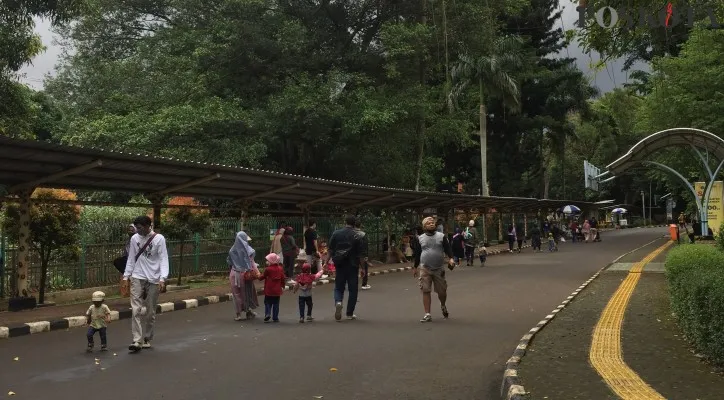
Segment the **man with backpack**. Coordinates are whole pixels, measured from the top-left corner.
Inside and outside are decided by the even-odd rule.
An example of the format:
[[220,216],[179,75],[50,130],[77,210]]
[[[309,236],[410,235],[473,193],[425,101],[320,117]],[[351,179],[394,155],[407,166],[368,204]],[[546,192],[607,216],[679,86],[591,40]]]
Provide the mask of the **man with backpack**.
[[473,266],[474,262],[474,254],[475,248],[478,243],[478,234],[476,229],[474,220],[470,220],[469,225],[463,233],[464,242],[465,246],[465,257],[467,262],[466,266]]
[[354,312],[357,300],[358,294],[359,270],[362,258],[366,257],[362,250],[362,238],[359,232],[355,228],[357,218],[353,215],[348,215],[345,220],[346,226],[333,232],[329,240],[328,249],[329,255],[335,266],[336,272],[334,293],[335,307],[335,320],[340,321],[342,317],[342,313],[345,287],[346,284],[349,293],[346,311],[346,316],[347,320],[354,320],[357,318]]
[[150,348],[154,333],[156,310],[159,294],[165,287],[165,283],[169,273],[169,264],[165,238],[160,234],[153,232],[151,219],[147,216],[138,216],[133,222],[137,232],[131,238],[128,253],[128,259],[123,277],[122,285],[125,290],[130,284],[130,299],[132,311],[132,317],[131,324],[133,341],[129,348],[130,352],[137,352],[144,348]]

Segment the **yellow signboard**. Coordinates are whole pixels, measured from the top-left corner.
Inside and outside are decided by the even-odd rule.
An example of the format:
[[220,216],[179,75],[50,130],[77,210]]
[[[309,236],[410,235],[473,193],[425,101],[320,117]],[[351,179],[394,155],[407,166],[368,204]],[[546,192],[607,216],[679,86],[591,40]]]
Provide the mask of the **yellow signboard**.
[[[711,191],[708,206],[708,225],[714,234],[718,234],[721,223],[724,222],[724,182],[720,181],[714,181]],[[695,189],[697,196],[702,202],[702,206],[704,206],[703,199],[706,186],[705,182],[695,182]]]

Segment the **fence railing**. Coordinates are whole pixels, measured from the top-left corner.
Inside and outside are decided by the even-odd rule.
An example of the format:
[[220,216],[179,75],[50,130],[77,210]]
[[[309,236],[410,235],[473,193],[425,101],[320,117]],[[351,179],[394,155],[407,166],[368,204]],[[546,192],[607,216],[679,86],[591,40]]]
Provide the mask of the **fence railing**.
[[[47,292],[101,286],[119,283],[120,275],[111,262],[121,256],[128,238],[126,230],[130,222],[123,220],[84,222],[80,230],[79,243],[57,253],[62,254],[51,260],[48,267]],[[226,261],[228,252],[241,225],[237,218],[214,219],[207,231],[183,242],[183,262],[181,241],[167,239],[170,267],[169,281],[175,278],[181,267],[185,276],[227,269]],[[294,229],[293,235],[299,247],[304,248],[302,217],[277,218],[273,217],[252,217],[246,221],[244,229],[252,239],[252,245],[256,250],[256,261],[261,265],[270,248],[272,235],[281,222]],[[12,292],[14,266],[18,264],[16,246],[0,233],[0,287],[0,297],[5,297]],[[362,220],[363,228],[367,234],[370,258],[384,261],[383,246],[387,239],[387,222],[381,217],[369,217]],[[503,214],[501,218],[497,214],[488,216],[486,223],[488,239],[492,244],[505,238],[505,229],[513,220],[513,215]],[[343,226],[342,217],[334,218],[317,218],[317,231],[321,240],[327,240],[333,231]],[[32,251],[28,277],[31,292],[38,291],[40,280],[40,257],[36,251]],[[399,242],[404,231],[414,223],[420,223],[411,217],[390,222],[390,231]],[[476,218],[476,225],[480,234],[483,217]],[[515,215],[515,223],[523,223],[523,215]],[[534,216],[527,219],[530,227],[534,222]],[[163,233],[163,224],[159,232]],[[467,225],[464,220],[460,225]],[[503,236],[498,235],[502,230]]]

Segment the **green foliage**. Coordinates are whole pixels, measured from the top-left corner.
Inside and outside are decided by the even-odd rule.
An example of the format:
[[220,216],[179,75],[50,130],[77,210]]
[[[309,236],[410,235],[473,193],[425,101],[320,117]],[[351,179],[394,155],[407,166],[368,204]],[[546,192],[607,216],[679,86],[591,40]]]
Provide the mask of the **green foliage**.
[[716,244],[717,248],[721,251],[724,251],[724,223],[722,223],[719,228],[719,232],[715,235]]
[[[584,28],[578,30],[579,43],[586,52],[595,51],[603,55],[606,61],[623,57],[626,59],[625,67],[629,68],[637,61],[651,62],[655,57],[660,57],[668,55],[678,56],[681,49],[681,45],[689,39],[691,31],[686,17],[676,26],[666,29],[660,24],[660,19],[666,12],[666,2],[655,0],[586,0],[589,9],[594,10],[607,6],[619,10],[623,8],[634,11],[637,15],[633,16],[636,24],[634,29],[625,28],[626,21],[624,17],[620,16],[618,24],[610,29],[599,26],[595,19],[587,17]],[[696,1],[694,2],[674,2],[675,8],[684,7],[691,3],[695,12],[695,21],[708,26],[711,22],[705,12],[707,7],[712,9],[718,16],[719,24],[724,16],[724,3],[717,1]],[[648,23],[647,27],[639,26],[639,10],[644,10]],[[573,3],[578,3],[578,0],[568,0]],[[686,14],[686,9],[679,10]]]
[[[177,270],[178,285],[181,285],[183,273],[183,263],[184,249],[186,242],[193,238],[193,234],[200,234],[207,230],[211,225],[210,212],[205,209],[196,209],[188,207],[174,207],[166,209],[162,216],[162,232],[168,239],[180,241],[180,261]],[[169,201],[168,205],[183,205],[192,206],[199,204],[192,199],[185,197],[175,197]]]
[[[82,10],[83,0],[52,1],[46,0],[23,0],[21,1],[0,1],[0,100],[0,134],[9,136],[28,137],[35,137],[25,128],[25,119],[32,119],[33,111],[29,102],[25,87],[15,82],[16,78],[16,73],[34,57],[44,50],[40,37],[34,31],[34,17],[40,17],[49,18],[55,25],[66,21]],[[22,126],[14,126],[18,122]]]
[[724,365],[724,253],[713,246],[707,245],[682,245],[671,250],[666,260],[666,273],[671,299],[671,306],[682,330],[695,349],[705,355],[718,365]]
[[[39,202],[31,204],[30,211],[29,240],[31,247],[39,253],[41,261],[41,273],[39,299],[40,304],[44,302],[48,264],[53,255],[62,249],[66,250],[78,241],[78,230],[80,210],[78,206],[66,204],[50,204],[42,202],[59,199],[66,200],[75,200],[75,195],[68,191],[56,189],[36,189],[31,198]],[[19,224],[20,214],[20,207],[16,204],[8,204],[5,210],[5,215],[2,220],[4,233],[6,233],[11,242],[18,243],[21,228]]]

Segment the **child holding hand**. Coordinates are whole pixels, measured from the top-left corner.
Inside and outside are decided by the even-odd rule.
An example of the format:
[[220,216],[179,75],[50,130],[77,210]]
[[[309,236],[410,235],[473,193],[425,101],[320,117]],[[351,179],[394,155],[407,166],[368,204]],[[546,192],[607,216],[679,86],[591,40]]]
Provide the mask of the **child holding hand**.
[[264,293],[265,315],[264,322],[268,323],[271,318],[275,322],[279,322],[279,312],[280,298],[284,290],[287,277],[285,276],[283,268],[281,264],[281,258],[275,253],[270,253],[265,258],[267,262],[267,266],[259,279],[264,281]]
[[88,344],[87,348],[87,352],[92,352],[94,347],[94,337],[96,332],[98,332],[101,340],[101,351],[107,351],[107,338],[106,333],[107,329],[107,325],[110,321],[110,316],[111,312],[108,306],[104,303],[105,293],[101,291],[97,291],[92,294],[92,299],[93,305],[90,306],[86,313],[86,317],[88,326],[87,335]]
[[317,274],[311,274],[311,265],[308,263],[304,263],[302,267],[302,272],[296,276],[293,292],[296,293],[300,291],[298,299],[300,316],[299,323],[304,323],[305,305],[307,309],[307,314],[306,321],[313,321],[312,312],[313,305],[312,296],[313,283],[322,277],[323,270],[318,271]]

